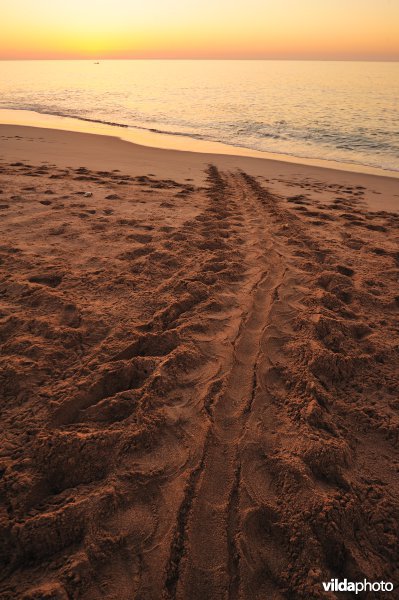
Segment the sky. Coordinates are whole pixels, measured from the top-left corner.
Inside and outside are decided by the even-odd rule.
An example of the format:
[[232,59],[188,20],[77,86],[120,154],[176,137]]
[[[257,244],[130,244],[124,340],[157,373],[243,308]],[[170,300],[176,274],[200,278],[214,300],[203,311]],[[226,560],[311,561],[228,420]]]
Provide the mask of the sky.
[[115,58],[227,58],[262,59],[399,60],[399,0],[1,0],[0,47],[0,59]]

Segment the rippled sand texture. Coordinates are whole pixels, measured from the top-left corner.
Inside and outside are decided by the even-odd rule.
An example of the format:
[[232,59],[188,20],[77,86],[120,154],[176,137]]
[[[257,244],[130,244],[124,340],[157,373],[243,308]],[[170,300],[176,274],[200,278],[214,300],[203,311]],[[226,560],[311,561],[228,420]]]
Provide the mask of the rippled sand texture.
[[148,173],[125,173],[2,162],[0,177],[0,312],[2,433],[0,451],[1,598],[24,600],[108,599],[119,600],[250,600],[327,598],[320,583],[335,578],[398,581],[399,497],[398,459],[399,295],[398,213],[371,212],[363,202],[364,186],[318,185],[316,196],[306,189],[289,196],[271,192],[267,181],[238,170],[227,172],[210,165],[203,188],[190,181],[161,180]]

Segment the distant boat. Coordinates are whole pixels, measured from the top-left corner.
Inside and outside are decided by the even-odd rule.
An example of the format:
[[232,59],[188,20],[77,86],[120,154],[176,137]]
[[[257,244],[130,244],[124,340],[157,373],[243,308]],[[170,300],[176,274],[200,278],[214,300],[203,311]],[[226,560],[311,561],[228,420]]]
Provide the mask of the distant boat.
[[101,64],[98,62],[94,62],[94,64]]

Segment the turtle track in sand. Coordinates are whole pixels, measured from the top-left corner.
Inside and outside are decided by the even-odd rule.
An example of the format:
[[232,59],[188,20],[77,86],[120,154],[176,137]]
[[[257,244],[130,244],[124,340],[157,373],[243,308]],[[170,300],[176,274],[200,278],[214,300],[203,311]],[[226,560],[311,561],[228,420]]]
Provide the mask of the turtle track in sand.
[[[0,492],[6,509],[1,513],[3,578],[0,583],[1,597],[22,599],[208,600],[327,598],[320,583],[332,577],[395,581],[398,551],[398,426],[396,392],[398,388],[398,216],[392,213],[367,211],[360,197],[314,200],[302,194],[288,198],[271,193],[265,184],[243,172],[222,172],[210,165],[205,189],[156,179],[82,170],[67,172],[21,165],[22,176],[34,174],[38,183],[22,197],[13,190],[2,195],[31,230],[30,244],[35,243],[32,213],[39,229],[57,207],[57,233],[68,252],[61,260],[52,249],[39,265],[24,243],[23,224],[0,248],[3,272],[0,340],[4,359],[0,366],[3,396]],[[70,193],[45,204],[35,201],[40,180],[54,174]],[[100,186],[105,199],[78,206],[67,199],[79,194],[82,172],[96,195]],[[100,252],[112,240],[105,263],[99,263]],[[111,209],[106,195],[118,189]]]

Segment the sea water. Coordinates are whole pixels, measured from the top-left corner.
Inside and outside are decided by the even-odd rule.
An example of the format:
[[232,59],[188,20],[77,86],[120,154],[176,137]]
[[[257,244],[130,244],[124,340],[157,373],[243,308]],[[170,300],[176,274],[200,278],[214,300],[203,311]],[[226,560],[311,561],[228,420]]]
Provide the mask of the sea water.
[[118,133],[121,127],[134,131],[147,131],[211,142],[221,142],[229,146],[306,159],[319,159],[395,171],[399,171],[399,62],[268,61],[264,60],[147,60],[53,61],[0,61],[0,109],[14,109],[108,124]]

